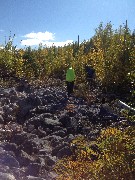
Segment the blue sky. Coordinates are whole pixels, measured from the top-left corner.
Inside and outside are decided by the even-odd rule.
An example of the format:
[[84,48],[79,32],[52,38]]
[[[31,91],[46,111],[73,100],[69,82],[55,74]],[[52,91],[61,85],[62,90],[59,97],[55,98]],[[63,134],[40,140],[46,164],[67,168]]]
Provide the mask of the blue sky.
[[104,25],[111,21],[114,29],[116,29],[121,25],[125,24],[126,19],[128,21],[128,25],[131,30],[135,29],[135,0],[0,0],[0,44],[4,44],[6,38],[7,41],[11,30],[11,35],[15,34],[14,44],[19,48],[23,48],[25,44],[26,45],[34,46],[38,45],[41,41],[44,44],[51,45],[53,42],[56,46],[65,44],[73,41],[77,41],[77,36],[79,35],[81,41],[90,39],[95,33],[95,30],[99,25],[102,21]]

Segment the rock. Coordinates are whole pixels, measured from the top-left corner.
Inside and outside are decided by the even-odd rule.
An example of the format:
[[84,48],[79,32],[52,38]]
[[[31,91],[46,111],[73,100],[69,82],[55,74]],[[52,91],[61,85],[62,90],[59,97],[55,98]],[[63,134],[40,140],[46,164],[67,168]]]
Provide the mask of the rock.
[[3,124],[4,122],[4,120],[1,114],[0,117],[0,124]]
[[61,126],[61,124],[58,120],[54,120],[49,118],[45,118],[43,121],[43,126],[48,128],[52,130],[53,130],[54,126]]
[[[3,109],[3,107],[0,107],[0,115],[3,115],[4,114]],[[1,104],[0,102],[0,106],[3,106]]]
[[69,143],[73,141],[72,140],[76,137],[72,134],[69,134],[65,140],[65,141]]
[[32,110],[31,109],[31,113],[41,114],[45,114],[45,116],[49,118],[52,117],[51,110],[51,105],[50,107],[47,105],[43,105],[45,106],[38,106]]
[[18,145],[22,145],[20,144],[24,143],[24,141],[28,139],[28,134],[25,132],[21,132],[23,133],[17,133],[12,136],[11,142],[17,144]]
[[[20,108],[20,111],[19,109],[17,116],[18,114],[17,118],[18,118],[18,122],[21,123],[25,121],[23,120],[22,122],[22,119],[27,117],[28,116],[31,109],[33,108],[32,105],[25,105],[25,106]],[[21,120],[20,122],[19,120],[20,118]]]
[[10,100],[11,103],[15,103],[19,100],[18,96],[14,95],[11,95]]
[[38,153],[39,149],[39,148],[35,141],[28,139],[19,147],[22,149],[22,150],[31,155],[33,153]]
[[59,126],[55,126],[53,130],[55,132],[62,130],[66,131],[66,127],[65,130],[63,127]]
[[54,165],[56,161],[56,157],[54,157],[46,155],[44,158],[45,158],[45,161],[48,166],[53,166]]
[[[46,136],[47,134],[45,131],[40,128],[39,127],[36,133],[36,136],[37,134],[39,138],[42,138]],[[33,133],[33,132],[32,131],[32,133]]]
[[69,127],[71,124],[71,120],[70,122],[71,119],[69,118],[71,117],[66,114],[63,114],[59,119],[59,120],[62,124],[64,127]]
[[49,141],[51,146],[54,147],[59,144],[63,141],[63,138],[59,136],[54,135],[50,135],[44,138]]
[[27,130],[27,132],[31,133],[34,129],[35,131],[35,129],[34,125],[30,124],[26,125],[28,126],[25,126]]
[[16,180],[14,176],[13,175],[8,173],[4,173],[0,172],[0,179],[3,180]]
[[58,175],[54,172],[49,172],[49,174],[47,176],[46,180],[55,180],[56,179]]
[[11,115],[13,111],[13,110],[9,105],[5,105],[4,107],[3,105],[3,110],[6,114]]
[[5,173],[10,173],[11,175],[11,170],[8,166],[1,164],[0,165],[0,172]]
[[18,112],[19,107],[16,102],[15,103],[11,103],[10,106],[11,109],[12,107],[12,113],[15,114]]
[[37,174],[39,174],[41,167],[41,165],[37,163],[30,163],[27,168],[26,173],[26,175],[37,176]]
[[26,121],[25,126],[26,127],[32,126],[30,127],[34,126],[35,129],[39,129],[37,128],[41,126],[42,128],[42,123],[44,116],[42,115],[38,115],[40,116],[33,117]]
[[17,95],[17,92],[15,88],[11,88],[13,89],[10,89],[9,94],[12,95]]
[[12,173],[17,180],[20,179],[21,172],[20,174],[21,170],[20,168],[13,167],[11,168],[10,168],[12,172]]
[[14,143],[4,142],[0,144],[0,148],[1,147],[6,151],[14,152],[15,154],[15,156],[18,152],[18,146]]
[[[40,177],[35,177],[35,176],[27,176],[26,178],[27,178],[26,180],[48,180],[43,178],[40,178]],[[49,180],[49,179],[48,179]]]
[[70,145],[66,142],[61,143],[63,144],[59,144],[55,146],[52,150],[52,156],[57,156],[58,152],[63,148],[66,146],[68,146]]
[[39,96],[38,96],[34,94],[30,94],[27,98],[26,100],[27,104],[30,104],[35,107],[38,106],[42,104],[42,102]]
[[51,134],[54,135],[59,136],[63,138],[64,137],[67,135],[67,130],[65,129],[63,130],[59,130]]
[[6,166],[13,167],[15,167],[19,168],[19,162],[15,159],[16,158],[11,155],[7,153],[9,152],[3,151],[1,152],[0,153],[0,163]]
[[30,118],[27,122],[26,120],[25,126],[34,125],[35,128],[38,129],[38,127],[42,127],[44,131],[47,127],[48,128],[51,130],[54,130],[52,129],[56,126],[61,126],[61,123],[57,120],[59,119],[54,120],[50,118],[46,118],[46,113],[39,115],[35,117]]
[[57,156],[59,159],[64,157],[67,156],[71,156],[72,155],[72,151],[71,151],[70,147],[66,146],[62,148],[62,150],[61,148],[57,154]]
[[8,115],[4,118],[6,123],[11,121],[12,122],[16,121],[15,120],[15,117],[11,115]]
[[48,144],[48,140],[46,143],[44,140],[44,147],[40,149],[38,154],[41,155],[51,154],[52,150],[52,149]]
[[20,150],[20,154],[18,155],[17,159],[21,167],[24,166],[26,167],[27,166],[31,163],[33,163],[35,160],[35,158],[31,156],[22,150]]

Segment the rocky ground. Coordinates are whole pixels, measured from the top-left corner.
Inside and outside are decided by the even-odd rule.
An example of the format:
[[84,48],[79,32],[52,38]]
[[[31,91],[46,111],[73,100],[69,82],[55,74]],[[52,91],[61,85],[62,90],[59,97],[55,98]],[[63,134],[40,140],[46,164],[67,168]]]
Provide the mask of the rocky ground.
[[58,82],[58,85],[40,86],[34,87],[25,84],[10,88],[0,88],[0,179],[3,180],[55,180],[57,176],[53,170],[53,167],[57,160],[61,159],[62,157],[71,155],[70,143],[74,138],[80,134],[87,136],[91,140],[95,139],[99,134],[101,129],[109,125],[114,126],[120,125],[123,127],[127,125],[127,120],[115,114],[107,103],[101,103],[101,101],[96,99],[96,101],[90,104],[81,98],[73,96],[69,98],[66,95],[66,91],[65,87],[61,87]]

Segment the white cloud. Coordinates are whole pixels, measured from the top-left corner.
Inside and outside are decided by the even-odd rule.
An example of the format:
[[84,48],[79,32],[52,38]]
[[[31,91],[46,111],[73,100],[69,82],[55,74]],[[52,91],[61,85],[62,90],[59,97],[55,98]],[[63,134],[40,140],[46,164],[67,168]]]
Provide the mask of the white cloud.
[[25,39],[27,40],[22,40],[21,43],[21,45],[23,45],[26,46],[24,45],[29,46],[38,45],[43,42],[37,39]]
[[2,29],[0,29],[0,32],[4,32],[4,30]]
[[45,32],[40,32],[36,33],[32,32],[23,36],[23,37],[28,38],[23,40],[22,39],[21,44],[22,46],[26,45],[27,46],[35,46],[33,45],[37,46],[41,43],[43,44],[41,45],[49,46],[49,47],[53,45],[59,47],[57,46],[62,46],[67,45],[73,42],[73,40],[68,40],[60,42],[58,42],[54,41],[55,37],[55,34],[47,31]]
[[26,38],[35,39],[43,41],[45,40],[46,41],[50,40],[54,40],[55,36],[53,35],[55,34],[47,31],[45,32],[40,32],[36,33],[32,32],[28,34],[27,33],[24,37]]

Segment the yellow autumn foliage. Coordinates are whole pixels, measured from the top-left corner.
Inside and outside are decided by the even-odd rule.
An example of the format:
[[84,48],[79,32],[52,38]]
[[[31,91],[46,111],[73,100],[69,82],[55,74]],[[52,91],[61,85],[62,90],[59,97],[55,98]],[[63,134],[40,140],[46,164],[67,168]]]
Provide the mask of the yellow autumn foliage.
[[[119,129],[115,128],[109,128],[102,130],[100,135],[96,142],[93,142],[98,147],[99,151],[96,151],[91,148],[92,143],[87,140],[83,137],[78,137],[72,141],[73,145],[75,143],[77,148],[74,154],[70,157],[66,157],[62,159],[57,162],[54,169],[55,171],[58,175],[58,180],[80,180],[84,179],[89,180],[103,180],[114,179],[118,180],[121,179],[126,180],[128,176],[128,180],[133,180],[134,178],[135,166],[134,145],[135,129],[132,127],[128,127],[123,131]],[[93,161],[92,157],[94,156],[96,157]]]

